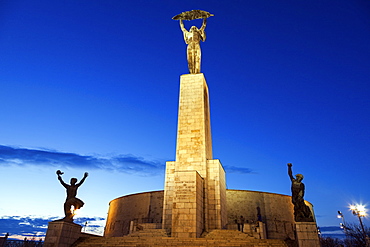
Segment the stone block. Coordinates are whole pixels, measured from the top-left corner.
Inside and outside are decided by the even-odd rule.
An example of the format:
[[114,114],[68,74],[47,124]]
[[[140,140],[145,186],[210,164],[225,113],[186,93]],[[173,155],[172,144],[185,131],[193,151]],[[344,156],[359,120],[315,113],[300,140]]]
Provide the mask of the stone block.
[[69,247],[80,237],[81,233],[82,226],[78,225],[78,224],[67,222],[59,220],[60,221],[55,221],[49,222],[47,231],[44,244],[44,247]]
[[317,227],[315,222],[297,222],[295,223],[296,229],[296,234],[298,242],[298,246],[301,247],[313,247],[320,246]]
[[[188,236],[197,236],[199,237],[203,230],[202,214],[198,213],[203,211],[203,198],[202,194],[203,190],[203,180],[201,176],[195,171],[175,171],[175,178],[176,184],[174,190],[174,194],[172,214],[172,237]],[[189,234],[182,234],[186,232]]]

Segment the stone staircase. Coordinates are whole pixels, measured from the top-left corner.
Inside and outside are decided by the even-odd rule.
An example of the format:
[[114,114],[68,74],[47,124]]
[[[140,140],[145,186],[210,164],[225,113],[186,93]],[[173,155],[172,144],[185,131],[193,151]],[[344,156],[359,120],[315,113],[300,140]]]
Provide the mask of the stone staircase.
[[162,246],[191,247],[207,246],[228,247],[285,247],[289,246],[282,240],[272,239],[255,239],[245,234],[235,230],[214,230],[207,234],[201,238],[178,238],[168,237],[165,230],[161,229],[147,229],[135,232],[123,237],[98,237],[80,238],[72,247],[139,247]]
[[147,229],[140,231],[136,231],[124,237],[129,238],[156,238],[169,237],[167,233],[164,229]]
[[217,230],[212,230],[212,231],[203,235],[204,238],[209,239],[218,239],[216,240],[223,239],[236,239],[241,240],[252,239],[256,239],[252,237],[245,233],[243,233],[237,230],[231,230],[215,229]]

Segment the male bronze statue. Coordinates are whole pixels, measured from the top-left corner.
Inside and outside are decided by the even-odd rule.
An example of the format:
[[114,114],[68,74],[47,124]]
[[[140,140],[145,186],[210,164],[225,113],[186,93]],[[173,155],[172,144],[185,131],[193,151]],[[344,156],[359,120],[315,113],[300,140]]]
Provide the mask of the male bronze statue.
[[296,222],[313,222],[313,216],[311,211],[309,207],[305,204],[304,200],[305,186],[302,182],[303,178],[303,174],[296,174],[296,175],[295,179],[292,172],[292,165],[293,164],[289,163],[287,164],[288,168],[288,174],[291,180],[292,202],[294,206],[294,218]]
[[[56,173],[60,182],[66,189],[67,196],[64,205],[64,209],[65,217],[61,220],[69,222],[73,222],[74,210],[80,209],[84,204],[84,202],[76,197],[77,193],[77,189],[82,185],[86,178],[87,178],[88,174],[89,173],[85,172],[84,176],[78,184],[76,178],[71,178],[70,183],[70,185],[66,184],[63,180],[61,176],[64,173],[59,170],[58,169]],[[71,208],[71,207],[73,206],[74,207],[73,212]]]
[[[195,74],[200,73],[201,56],[200,41],[205,41],[206,37],[205,30],[208,16],[214,16],[208,12],[200,10],[193,10],[191,11],[186,11],[172,18],[179,21],[181,30],[182,30],[185,42],[188,46],[187,47],[187,56],[188,66],[190,74]],[[204,19],[201,28],[199,29],[195,26],[193,26],[188,30],[184,27],[183,20],[193,20],[196,19]]]

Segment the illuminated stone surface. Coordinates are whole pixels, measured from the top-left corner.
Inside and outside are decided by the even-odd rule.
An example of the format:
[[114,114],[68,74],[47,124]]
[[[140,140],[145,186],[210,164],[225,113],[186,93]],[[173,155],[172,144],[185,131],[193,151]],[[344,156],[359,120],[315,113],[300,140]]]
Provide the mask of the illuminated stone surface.
[[55,221],[49,222],[44,244],[44,247],[69,247],[81,236],[81,232],[82,226],[81,226],[77,224],[59,220],[60,221]]
[[[226,226],[227,217],[226,212],[226,198],[225,173],[219,160],[213,160],[212,155],[212,143],[210,121],[210,113],[208,91],[208,87],[204,75],[200,74],[187,74],[181,76],[177,136],[176,161],[167,163],[165,183],[165,190],[163,216],[163,228],[168,230],[176,236],[199,237],[203,230],[220,229]],[[190,219],[194,221],[192,226],[187,225]],[[187,175],[192,172],[196,172],[199,175]],[[179,215],[181,211],[182,216]]]
[[[262,246],[286,246],[283,240],[288,238],[294,241],[296,225],[294,220],[293,207],[290,196],[264,192],[241,190],[226,190],[225,172],[219,160],[212,158],[212,144],[208,87],[203,74],[187,74],[181,76],[176,151],[176,160],[166,162],[165,190],[124,196],[111,201],[104,236],[108,238],[113,237],[131,236],[137,238],[136,243],[147,240],[162,246],[175,246],[179,245],[198,246],[223,244],[223,246],[248,246],[253,243]],[[245,219],[244,233],[238,232],[235,219],[243,215]],[[303,239],[300,244],[312,243],[315,237],[312,233],[309,239]],[[317,225],[313,223],[310,227],[311,234]],[[305,202],[312,212],[312,204]],[[209,239],[213,240],[217,235],[217,241],[211,243]],[[307,236],[306,232],[302,230],[302,237]],[[124,243],[128,238],[121,238]],[[209,240],[199,240],[207,237]]]
[[317,227],[315,222],[296,222],[296,232],[297,236],[298,244],[299,247],[315,247],[320,246],[320,242],[318,236],[318,232]]
[[[256,238],[262,238],[266,237],[274,239],[284,239],[288,237],[294,239],[294,223],[293,207],[290,196],[272,193],[243,190],[226,190],[227,216],[227,229],[233,230],[237,230],[237,226],[235,222],[236,217],[243,215],[246,220],[244,228],[244,232]],[[129,234],[130,221],[134,221],[141,225],[145,225],[146,222],[152,222],[157,228],[161,228],[159,225],[162,219],[164,195],[164,191],[156,191],[152,192],[141,193],[125,196],[115,199],[110,202],[109,212],[105,232],[105,236],[110,237],[120,237]],[[260,207],[262,221],[265,226],[260,228],[255,227],[258,223],[256,206]],[[148,216],[152,217],[148,221]]]

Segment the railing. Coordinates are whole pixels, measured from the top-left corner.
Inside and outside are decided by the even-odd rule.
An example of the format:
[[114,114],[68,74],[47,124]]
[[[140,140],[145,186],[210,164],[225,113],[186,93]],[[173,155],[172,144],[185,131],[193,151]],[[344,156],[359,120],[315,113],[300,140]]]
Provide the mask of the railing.
[[11,240],[7,239],[5,243],[4,247],[43,247],[44,242],[40,241],[30,240]]

